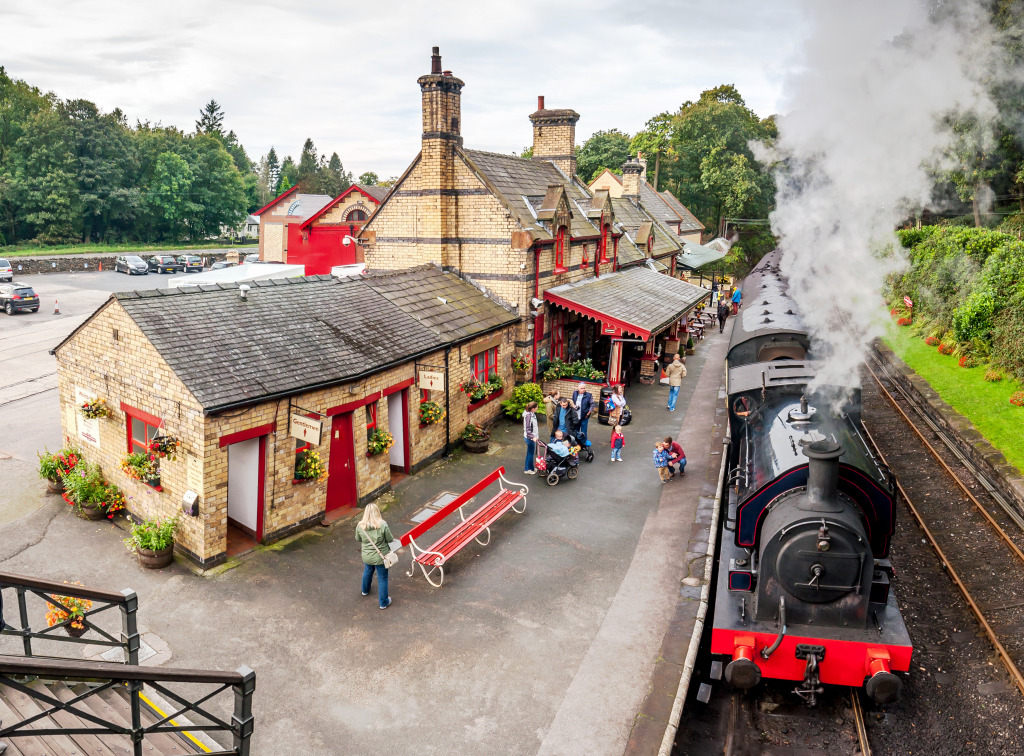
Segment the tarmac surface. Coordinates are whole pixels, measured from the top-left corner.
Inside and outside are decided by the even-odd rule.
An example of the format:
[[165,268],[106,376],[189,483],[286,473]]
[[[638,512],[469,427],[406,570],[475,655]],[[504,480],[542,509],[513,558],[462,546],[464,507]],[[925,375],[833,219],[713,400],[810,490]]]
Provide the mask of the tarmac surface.
[[[159,573],[140,569],[125,551],[116,526],[77,519],[57,496],[28,516],[0,527],[0,570],[112,589],[132,587],[140,596],[140,620],[168,650],[157,657],[170,667],[233,669],[245,664],[257,671],[254,754],[407,754],[612,754],[657,752],[690,640],[703,571],[711,499],[719,468],[724,420],[720,390],[727,336],[714,332],[690,358],[676,413],[667,412],[667,386],[633,387],[626,394],[635,419],[627,428],[623,464],[609,462],[607,426],[590,426],[597,458],[581,465],[580,478],[549,487],[538,477],[521,475],[524,450],[519,423],[498,423],[489,455],[456,454],[407,479],[379,501],[396,536],[412,528],[412,517],[442,492],[459,493],[502,464],[509,479],[530,485],[526,514],[508,513],[494,525],[489,546],[470,545],[448,564],[442,589],[431,588],[418,573],[408,578],[409,554],[390,571],[392,607],[380,612],[375,597],[359,595],[361,563],[350,519],[259,549],[202,576],[181,562]],[[680,435],[688,457],[687,476],[662,486],[650,460],[654,442],[668,435]],[[2,638],[0,652],[10,652],[10,638]]]

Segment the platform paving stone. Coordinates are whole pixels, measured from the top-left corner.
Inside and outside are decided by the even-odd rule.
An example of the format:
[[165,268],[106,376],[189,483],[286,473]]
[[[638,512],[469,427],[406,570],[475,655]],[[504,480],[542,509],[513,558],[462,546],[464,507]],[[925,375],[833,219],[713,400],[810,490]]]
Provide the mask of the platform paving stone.
[[[699,559],[709,519],[693,524],[703,497],[712,496],[721,456],[710,456],[716,432],[722,364],[728,336],[715,333],[691,357],[676,413],[666,411],[667,386],[633,387],[626,392],[635,420],[627,429],[623,464],[609,463],[608,427],[591,424],[596,459],[582,464],[579,478],[549,488],[539,476],[522,476],[523,448],[519,424],[501,423],[491,437],[501,448],[494,456],[459,453],[404,480],[384,501],[386,518],[397,536],[413,527],[412,517],[441,492],[464,490],[502,463],[509,478],[530,486],[526,514],[507,513],[493,526],[490,546],[469,545],[447,565],[444,586],[435,590],[418,574],[408,578],[409,553],[390,572],[392,607],[378,610],[375,585],[369,597],[359,595],[361,566],[351,518],[274,547],[262,547],[205,577],[178,563],[164,571],[143,571],[126,553],[119,528],[74,518],[62,503],[48,503],[32,515],[0,527],[0,570],[112,589],[131,587],[140,595],[139,619],[166,643],[167,666],[232,670],[245,663],[257,671],[255,753],[596,754],[646,753],[662,735],[692,631],[701,586],[683,586],[682,578],[703,574]],[[650,460],[654,441],[681,431],[688,458],[687,477],[662,486]],[[1,638],[0,652],[11,652],[10,638]],[[446,532],[454,520],[423,539]],[[693,549],[694,567],[683,558]]]

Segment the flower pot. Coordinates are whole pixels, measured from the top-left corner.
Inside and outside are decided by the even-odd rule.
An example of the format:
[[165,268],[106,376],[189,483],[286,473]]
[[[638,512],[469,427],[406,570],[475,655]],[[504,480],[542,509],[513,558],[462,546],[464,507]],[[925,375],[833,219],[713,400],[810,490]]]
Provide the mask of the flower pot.
[[81,637],[87,632],[88,628],[86,625],[81,628],[77,628],[73,627],[69,624],[64,626],[64,628],[67,634],[72,637],[77,638]]
[[488,451],[489,443],[489,439],[479,440],[472,440],[464,439],[463,442],[466,451],[471,453],[478,454],[485,453]]
[[106,514],[104,506],[94,506],[82,505],[79,509],[81,516],[88,520],[100,520],[104,518]]
[[47,480],[47,489],[49,494],[60,494],[64,492],[64,484],[63,479],[59,478],[55,480]]
[[136,548],[137,557],[140,565],[148,569],[159,569],[170,565],[173,560],[173,544],[162,550],[157,551],[141,548]]
[[685,354],[689,356],[695,354],[695,349],[693,348],[685,348]]

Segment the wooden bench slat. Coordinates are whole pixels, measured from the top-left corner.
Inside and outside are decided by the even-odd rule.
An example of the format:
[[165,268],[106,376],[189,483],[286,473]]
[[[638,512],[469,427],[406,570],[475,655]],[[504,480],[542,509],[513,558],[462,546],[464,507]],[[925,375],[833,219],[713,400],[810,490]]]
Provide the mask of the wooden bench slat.
[[506,468],[502,466],[497,469],[466,491],[461,494],[451,502],[401,537],[400,542],[403,547],[408,546],[410,541],[418,537],[432,528],[493,483],[499,480],[500,476],[504,474]]
[[497,520],[523,497],[520,491],[504,490],[491,499],[431,546],[423,553],[416,556],[415,561],[431,566],[438,558],[437,553],[442,554],[446,560],[453,556]]

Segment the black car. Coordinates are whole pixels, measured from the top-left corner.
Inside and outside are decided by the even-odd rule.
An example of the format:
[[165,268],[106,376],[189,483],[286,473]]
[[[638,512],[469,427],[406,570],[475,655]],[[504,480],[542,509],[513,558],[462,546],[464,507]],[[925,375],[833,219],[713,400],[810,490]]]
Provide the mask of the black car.
[[147,263],[140,256],[134,255],[128,255],[126,256],[118,256],[115,260],[114,272],[123,272],[130,275],[137,274],[143,275],[148,274],[149,270]]
[[203,272],[203,260],[199,256],[191,255],[182,255],[177,258],[177,261],[183,265],[184,272]]
[[150,258],[148,262],[148,270],[160,273],[170,273],[183,271],[184,265],[173,256],[167,255],[158,255]]
[[37,312],[40,305],[39,298],[31,287],[17,282],[0,284],[0,308],[4,309],[8,315],[13,315],[17,312],[25,310]]

